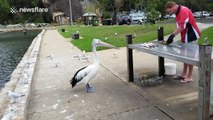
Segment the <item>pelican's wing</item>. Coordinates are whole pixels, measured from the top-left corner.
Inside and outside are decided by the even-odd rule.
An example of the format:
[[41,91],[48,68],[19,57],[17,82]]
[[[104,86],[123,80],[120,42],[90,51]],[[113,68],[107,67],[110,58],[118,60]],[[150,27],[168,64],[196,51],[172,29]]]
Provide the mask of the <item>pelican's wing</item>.
[[72,78],[77,79],[78,82],[82,80],[89,72],[88,70],[87,70],[89,66],[85,67],[84,67],[78,70],[74,76],[74,77]]
[[88,66],[84,69],[83,69],[80,71],[79,72],[76,77],[77,80],[78,78],[79,82],[83,82],[87,83],[88,81],[94,77],[97,72],[98,67],[97,64],[93,64]]
[[95,76],[99,67],[97,64],[94,64],[90,65],[79,70],[77,72],[74,76],[71,81],[72,86],[74,87],[77,83],[82,83],[80,82],[86,83],[92,78]]
[[72,86],[73,87],[80,81],[83,79],[83,75],[82,78],[79,78],[79,72],[85,70],[83,69],[88,68],[86,67],[88,66],[84,67],[80,69],[75,73],[73,77],[70,81],[70,83]]

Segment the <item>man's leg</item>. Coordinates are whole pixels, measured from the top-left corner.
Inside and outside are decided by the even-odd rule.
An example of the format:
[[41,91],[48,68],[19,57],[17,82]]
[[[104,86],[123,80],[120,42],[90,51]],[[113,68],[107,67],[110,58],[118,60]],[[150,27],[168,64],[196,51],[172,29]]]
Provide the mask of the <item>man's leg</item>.
[[183,65],[183,70],[181,75],[182,77],[186,77],[187,72],[187,68],[188,66],[185,62]]
[[173,77],[173,79],[180,80],[184,80],[187,76],[186,77],[187,71],[187,66],[188,68],[187,64],[184,63],[183,65],[183,69],[181,75],[177,75]]
[[186,64],[188,69],[188,73],[185,78],[186,79],[184,79],[179,82],[184,83],[192,82],[193,81],[192,74],[193,69],[193,65]]
[[185,80],[189,81],[193,81],[192,76],[193,69],[193,65],[189,65],[188,63],[188,73]]

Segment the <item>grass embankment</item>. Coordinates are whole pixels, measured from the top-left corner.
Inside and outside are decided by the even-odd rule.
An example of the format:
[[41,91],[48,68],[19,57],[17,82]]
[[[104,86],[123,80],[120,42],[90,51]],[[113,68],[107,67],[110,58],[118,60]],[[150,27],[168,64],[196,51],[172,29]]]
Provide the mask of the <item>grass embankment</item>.
[[200,38],[198,43],[201,44],[205,44],[206,40],[205,42],[205,39],[207,36],[209,44],[213,45],[213,26],[211,27],[210,27],[202,31],[202,35],[201,38]]
[[[132,25],[112,26],[66,26],[64,27],[66,31],[65,32],[61,32],[61,27],[58,28],[58,31],[66,38],[71,38],[71,35],[77,31],[81,32],[80,33],[80,36],[81,38],[77,40],[73,40],[70,42],[79,48],[79,49],[84,50],[87,52],[91,51],[91,43],[94,38],[96,38],[100,39],[105,42],[112,44],[118,47],[122,47],[126,46],[126,35],[132,34],[133,36],[135,33],[136,37],[133,39],[133,43],[147,42],[153,40],[157,39],[157,28],[160,27],[164,27],[164,34],[170,34],[175,27],[175,25],[173,24],[157,24],[153,25]],[[103,49],[105,49],[100,47],[99,46],[98,50]],[[117,35],[114,34],[117,33]]]

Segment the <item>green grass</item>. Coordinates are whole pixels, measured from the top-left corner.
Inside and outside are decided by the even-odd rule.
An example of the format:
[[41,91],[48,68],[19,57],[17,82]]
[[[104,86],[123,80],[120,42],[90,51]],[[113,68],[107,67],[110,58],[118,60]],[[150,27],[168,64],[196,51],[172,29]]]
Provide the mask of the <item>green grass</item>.
[[[79,49],[84,50],[87,52],[90,52],[91,50],[91,43],[94,38],[96,38],[100,39],[105,42],[112,44],[118,47],[122,47],[126,46],[126,35],[132,34],[130,35],[136,34],[136,36],[133,40],[133,43],[147,42],[153,40],[157,39],[157,28],[160,27],[164,27],[164,33],[165,35],[171,33],[173,29],[174,31],[175,25],[176,24],[156,24],[154,25],[132,25],[112,26],[68,26],[62,27],[66,30],[65,32],[61,32],[61,27],[58,27],[58,32],[59,30],[60,34],[66,38],[71,38],[71,35],[77,31],[81,32],[80,33],[80,36],[81,38],[77,40],[71,40],[71,43],[78,47]],[[99,47],[98,50],[104,49],[106,48],[103,48]],[[115,36],[115,33],[117,33],[117,36]]]
[[202,35],[198,42],[198,44],[205,44],[205,39],[207,36],[209,44],[213,45],[213,26],[211,27],[210,27],[202,31]]
[[[62,27],[65,28],[66,32],[61,32],[61,27],[58,27],[58,30],[62,36],[66,37],[64,38],[71,38],[71,35],[77,31],[81,32],[80,33],[81,38],[77,40],[72,40],[70,39],[71,43],[78,47],[79,49],[84,50],[87,52],[91,52],[91,43],[94,38],[96,38],[100,39],[105,42],[112,44],[118,47],[122,47],[126,46],[126,35],[133,34],[131,35],[136,34],[137,36],[133,39],[133,43],[138,43],[151,41],[157,39],[157,28],[160,27],[164,27],[164,35],[171,33],[174,29],[176,24],[173,23],[169,24],[165,24],[145,25],[132,25],[112,26],[66,26]],[[201,44],[205,43],[205,42],[204,38],[208,37],[209,43],[213,45],[213,27],[209,27],[208,29],[202,31],[202,35],[198,43]],[[98,50],[106,49],[107,48],[98,47]],[[115,36],[115,31],[117,34],[117,36]]]

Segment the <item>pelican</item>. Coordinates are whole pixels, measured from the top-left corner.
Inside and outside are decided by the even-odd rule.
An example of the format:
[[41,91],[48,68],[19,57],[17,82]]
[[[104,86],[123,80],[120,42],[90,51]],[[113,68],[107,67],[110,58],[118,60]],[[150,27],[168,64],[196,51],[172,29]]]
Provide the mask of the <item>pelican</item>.
[[77,71],[74,75],[74,76],[70,81],[71,86],[72,84],[72,88],[76,86],[76,84],[85,83],[86,85],[86,91],[89,93],[93,93],[95,91],[94,87],[90,86],[89,81],[97,74],[99,67],[99,59],[98,55],[96,51],[96,47],[101,46],[107,47],[110,48],[118,48],[114,46],[107,43],[100,41],[102,40],[97,39],[93,39],[92,44],[92,50],[94,54],[94,59],[93,64],[90,65],[82,68]]

